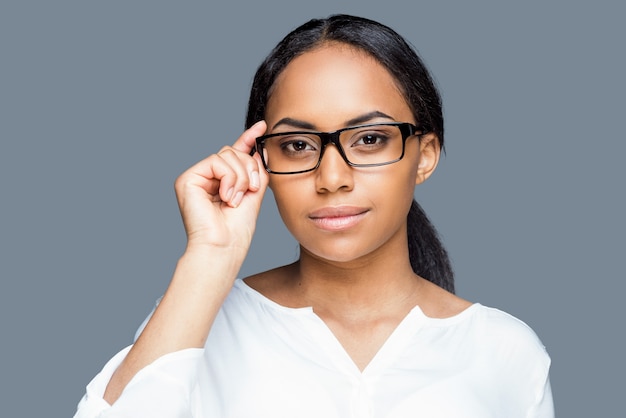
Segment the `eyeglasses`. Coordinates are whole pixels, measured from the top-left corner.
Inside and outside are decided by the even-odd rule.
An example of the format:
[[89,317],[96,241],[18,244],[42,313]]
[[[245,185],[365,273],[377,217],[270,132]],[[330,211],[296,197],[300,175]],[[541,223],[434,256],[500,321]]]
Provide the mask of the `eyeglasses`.
[[268,173],[279,174],[294,174],[312,171],[318,168],[327,145],[333,143],[345,162],[351,167],[370,167],[391,164],[401,160],[404,156],[406,139],[415,135],[419,138],[426,133],[421,128],[410,123],[376,123],[344,128],[331,132],[298,131],[269,134],[256,138],[256,148],[260,155],[265,168]]

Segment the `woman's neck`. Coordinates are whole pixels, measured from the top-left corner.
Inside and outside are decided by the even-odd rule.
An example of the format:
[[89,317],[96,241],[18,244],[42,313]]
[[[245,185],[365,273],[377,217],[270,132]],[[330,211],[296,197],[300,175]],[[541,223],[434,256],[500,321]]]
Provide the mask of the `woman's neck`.
[[319,314],[324,313],[342,317],[356,316],[362,318],[369,316],[379,316],[381,313],[400,310],[404,312],[415,306],[418,294],[423,280],[413,273],[408,257],[408,250],[405,254],[395,252],[391,258],[382,254],[370,254],[365,257],[347,262],[339,262],[322,259],[302,248],[299,261],[288,267],[288,272],[283,281],[284,296],[289,305],[310,306]]

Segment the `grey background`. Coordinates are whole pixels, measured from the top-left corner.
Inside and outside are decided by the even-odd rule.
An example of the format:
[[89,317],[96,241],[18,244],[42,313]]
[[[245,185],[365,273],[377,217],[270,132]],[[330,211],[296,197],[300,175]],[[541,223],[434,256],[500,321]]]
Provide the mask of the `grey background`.
[[[343,11],[376,19],[395,28],[415,45],[435,75],[443,94],[447,124],[447,155],[433,177],[415,193],[441,232],[454,262],[460,296],[508,311],[534,327],[553,357],[552,382],[559,417],[614,416],[623,403],[624,349],[621,301],[624,288],[624,133],[625,105],[624,9],[615,2],[413,2],[409,3],[318,2],[231,2],[228,6],[197,2],[1,2],[0,7],[0,299],[0,416],[72,416],[86,385],[108,358],[131,341],[134,331],[165,287],[185,241],[171,185],[178,174],[194,162],[232,142],[241,131],[251,77],[259,62],[288,30],[311,18]],[[268,195],[253,246],[242,275],[294,260],[297,246],[286,233]]]

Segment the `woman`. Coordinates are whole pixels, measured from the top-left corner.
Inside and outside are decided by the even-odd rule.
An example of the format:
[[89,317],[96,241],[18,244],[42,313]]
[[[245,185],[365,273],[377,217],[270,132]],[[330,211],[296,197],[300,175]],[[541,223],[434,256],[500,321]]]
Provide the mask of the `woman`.
[[[305,23],[282,40],[258,69],[252,88],[245,131],[236,142],[190,168],[176,181],[176,192],[189,241],[168,289],[134,344],[116,355],[92,382],[78,408],[77,417],[149,416],[154,417],[452,417],[547,417],[554,416],[548,374],[550,359],[534,333],[523,323],[502,312],[454,296],[453,279],[447,256],[427,218],[413,199],[414,187],[427,179],[436,168],[443,143],[443,121],[440,98],[422,62],[402,38],[386,26],[362,18],[340,15]],[[240,280],[235,280],[250,245],[263,194],[271,186],[283,221],[301,246],[297,262]]]

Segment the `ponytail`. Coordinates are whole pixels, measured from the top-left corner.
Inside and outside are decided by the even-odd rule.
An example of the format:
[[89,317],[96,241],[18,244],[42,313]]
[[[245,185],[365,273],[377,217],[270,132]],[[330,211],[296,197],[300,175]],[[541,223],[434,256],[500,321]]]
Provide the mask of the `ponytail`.
[[407,223],[409,255],[412,268],[415,273],[448,291],[454,294],[454,275],[448,255],[440,240],[439,235],[433,225],[429,220],[423,210],[414,199],[408,215]]

